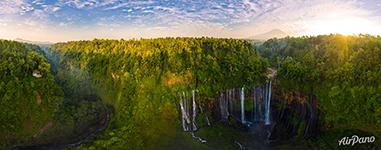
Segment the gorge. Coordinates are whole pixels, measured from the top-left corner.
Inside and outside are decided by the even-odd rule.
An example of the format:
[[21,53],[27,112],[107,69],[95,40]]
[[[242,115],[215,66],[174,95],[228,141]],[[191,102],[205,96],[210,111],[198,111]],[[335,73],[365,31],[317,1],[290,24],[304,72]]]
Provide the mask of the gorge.
[[[379,92],[379,53],[377,37],[343,37],[339,35],[325,35],[314,37],[272,39],[255,46],[244,40],[209,38],[169,38],[126,40],[111,40],[73,41],[65,43],[57,43],[43,49],[32,46],[28,49],[19,43],[5,41],[4,43],[18,46],[7,51],[3,50],[0,54],[6,68],[0,71],[1,75],[0,92],[4,103],[1,108],[6,110],[1,117],[3,121],[1,135],[2,147],[10,148],[33,145],[48,146],[52,139],[41,136],[39,131],[52,122],[56,125],[56,131],[49,134],[64,132],[63,127],[78,127],[77,131],[96,121],[103,109],[101,105],[107,106],[110,110],[110,122],[100,135],[83,143],[73,142],[76,149],[292,149],[296,148],[339,149],[349,148],[338,144],[337,140],[354,135],[361,137],[375,137],[374,143],[357,144],[350,148],[357,149],[375,148],[380,145],[379,135]],[[25,142],[30,139],[40,139],[39,143]],[[41,76],[37,78],[33,74],[37,68]],[[19,68],[17,74],[9,68]],[[38,115],[29,119],[28,113]],[[23,48],[22,55],[16,48]],[[28,95],[23,95],[20,91],[27,91]],[[13,84],[21,81],[26,84]]]
[[[179,118],[181,122],[183,131],[187,131],[191,133],[192,137],[203,143],[207,142],[206,140],[202,140],[202,137],[195,137],[194,134],[199,128],[197,120],[198,114],[202,115],[205,113],[204,123],[210,126],[217,123],[223,122],[228,124],[232,127],[248,132],[252,132],[256,139],[261,139],[262,143],[258,143],[258,145],[250,145],[251,147],[244,146],[236,141],[235,142],[239,145],[241,149],[245,148],[250,149],[266,149],[267,145],[272,142],[275,142],[281,138],[282,134],[287,134],[288,138],[296,136],[302,122],[307,123],[307,127],[302,129],[304,134],[297,140],[302,140],[308,133],[310,137],[315,135],[318,131],[317,125],[319,124],[318,119],[313,119],[313,117],[319,115],[314,110],[316,106],[310,105],[311,110],[307,112],[307,102],[293,102],[303,107],[293,107],[284,105],[280,107],[279,103],[287,100],[281,100],[272,95],[273,88],[272,86],[272,82],[276,73],[276,69],[268,68],[271,72],[269,76],[269,81],[265,84],[251,88],[245,91],[244,87],[236,89],[232,89],[220,90],[216,95],[214,101],[214,105],[211,112],[214,122],[210,123],[208,114],[202,109],[202,97],[196,97],[195,90],[191,90],[192,95],[188,95],[188,92],[183,92],[183,96],[180,97],[179,108]],[[284,115],[286,107],[288,111],[297,111],[298,119],[295,121],[290,120]],[[273,130],[276,125],[278,129],[285,128],[281,133]],[[297,95],[295,99],[306,99],[301,95]],[[311,97],[310,103],[314,103],[314,99]],[[291,131],[289,128],[290,125],[294,127]],[[307,113],[311,115],[307,118]],[[310,127],[313,123],[315,127]],[[286,112],[288,114],[293,114],[289,112]],[[236,122],[235,124],[231,122]]]

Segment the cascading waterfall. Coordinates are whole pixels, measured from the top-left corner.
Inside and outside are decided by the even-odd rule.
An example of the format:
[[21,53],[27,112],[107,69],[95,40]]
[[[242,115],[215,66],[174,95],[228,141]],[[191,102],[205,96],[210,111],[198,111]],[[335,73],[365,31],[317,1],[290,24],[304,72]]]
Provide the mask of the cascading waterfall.
[[195,90],[192,90],[192,106],[193,110],[192,115],[192,127],[193,131],[196,131],[198,128],[196,121],[197,113],[197,108],[195,100]]
[[241,98],[240,96],[241,100],[241,120],[243,124],[246,124],[245,114],[244,107],[244,97],[245,99],[244,91],[244,87],[242,87],[241,92]]
[[[219,92],[215,99],[214,105],[214,115],[216,122],[229,122],[229,116],[248,126],[252,124],[261,122],[265,125],[269,125],[271,122],[270,114],[271,110],[271,97],[272,81],[268,82],[270,83],[248,89],[248,95],[245,95],[245,88],[243,87],[239,89],[226,89],[225,91],[221,90]],[[188,117],[184,119],[188,124],[192,122],[192,130],[197,130],[196,118],[198,113],[197,106],[203,115],[202,107],[198,106],[195,99],[195,89],[192,92],[192,105],[191,109],[192,120],[191,122],[187,122],[188,119],[190,119],[189,114],[189,110],[180,110],[188,115]],[[245,110],[245,100],[246,96],[249,100],[246,105],[252,106],[250,110]],[[209,125],[209,119],[205,117],[205,122]],[[188,98],[181,98],[185,101],[183,105],[187,105],[186,100],[184,100]],[[187,97],[186,94],[183,93],[184,97]],[[183,115],[181,116],[186,117],[187,115]],[[241,107],[237,107],[238,104]]]
[[[192,90],[192,98],[191,96],[192,102],[192,108],[190,109],[189,106],[189,99],[188,92],[183,92],[183,96],[179,98],[182,100],[180,101],[181,117],[182,127],[183,131],[190,131],[191,134],[194,139],[203,143],[204,143],[207,141],[202,139],[201,138],[194,135],[194,130],[195,132],[198,128],[198,126],[196,120],[198,114],[197,111],[197,106],[195,98],[195,90]],[[209,122],[207,114],[206,115],[206,121],[208,125],[212,125]],[[193,115],[190,115],[190,110],[193,110],[192,111],[191,114]],[[202,110],[200,106],[200,110],[202,114]],[[189,126],[191,123],[191,128],[189,128]],[[190,119],[190,116],[192,116],[192,119]]]
[[270,80],[268,91],[267,89],[268,93],[268,97],[266,103],[267,101],[266,110],[266,116],[265,125],[271,124],[270,123],[270,118],[269,120],[270,110],[271,96],[271,82]]
[[[271,122],[270,118],[271,94],[271,81],[267,84],[251,88],[247,90],[249,92],[245,96],[245,89],[244,87],[237,89],[226,89],[225,91],[221,90],[215,98],[212,116],[209,116],[208,112],[203,112],[202,108],[199,101],[196,101],[196,91],[192,89],[192,94],[188,94],[188,92],[184,91],[181,96],[180,107],[179,113],[181,113],[180,118],[182,125],[182,130],[191,132],[197,131],[199,128],[197,122],[197,117],[199,113],[205,114],[205,124],[210,125],[209,117],[214,117],[215,122],[230,122],[229,116],[235,119],[246,126],[250,126],[255,123],[256,124],[269,125]],[[253,107],[249,110],[245,110],[245,101],[246,96],[250,100],[246,104]]]
[[[192,135],[193,139],[203,143],[207,142],[206,141],[194,135],[194,132],[199,129],[197,122],[197,115],[204,115],[203,121],[209,126],[213,123],[224,122],[252,133],[251,134],[259,144],[253,146],[253,145],[248,144],[250,148],[259,149],[265,149],[267,145],[280,139],[285,136],[280,136],[286,134],[288,138],[295,136],[298,131],[301,121],[306,123],[305,131],[302,137],[292,142],[293,143],[301,140],[305,138],[311,138],[310,133],[315,132],[319,126],[318,121],[318,109],[315,109],[314,102],[316,98],[310,95],[310,110],[308,111],[307,103],[301,105],[296,108],[293,107],[295,103],[287,104],[287,100],[281,101],[289,107],[283,106],[282,110],[278,110],[278,105],[271,105],[272,97],[273,95],[278,96],[279,92],[279,89],[274,89],[274,93],[272,93],[272,81],[271,80],[266,84],[254,87],[250,89],[246,89],[246,94],[244,88],[220,90],[216,96],[213,102],[204,103],[209,107],[205,108],[201,107],[201,99],[196,99],[195,90],[192,90],[192,94],[188,96],[188,92],[183,92],[182,94],[180,104],[179,115],[183,131],[189,131]],[[295,111],[295,109],[303,111],[301,113],[297,113],[299,116],[296,123],[292,123],[292,117]],[[282,124],[281,130],[273,130],[274,126]],[[292,133],[288,133],[289,126],[292,125],[293,129]],[[235,142],[239,145],[241,149],[246,148],[235,140]],[[245,98],[247,99],[246,104],[246,111],[245,108]],[[277,103],[280,99],[274,99]],[[292,116],[285,118],[285,115]],[[209,121],[209,117],[214,118]],[[279,136],[277,139],[273,139],[277,136]],[[209,105],[213,103],[213,107]],[[246,146],[247,143],[242,143]],[[262,147],[255,147],[258,145]],[[299,93],[299,97],[302,97]]]
[[188,114],[187,112],[189,111],[189,107],[188,109],[186,99],[185,92],[183,92],[183,97],[180,97],[181,101],[180,101],[181,117],[182,127],[183,131],[188,131],[189,129],[188,125],[190,122],[189,116],[186,114]]
[[[229,116],[248,126],[254,123],[263,122],[263,124],[268,125],[271,123],[270,117],[271,95],[272,82],[270,81],[269,83],[261,86],[254,87],[248,91],[249,95],[245,95],[245,91],[244,87],[237,89],[228,89],[224,91],[221,90],[216,98],[215,103],[215,107],[219,113],[216,113],[216,122],[224,122],[229,121]],[[249,110],[245,110],[245,99],[247,96],[252,101],[248,101],[246,105],[250,105],[253,107]],[[238,104],[241,107],[237,107]]]

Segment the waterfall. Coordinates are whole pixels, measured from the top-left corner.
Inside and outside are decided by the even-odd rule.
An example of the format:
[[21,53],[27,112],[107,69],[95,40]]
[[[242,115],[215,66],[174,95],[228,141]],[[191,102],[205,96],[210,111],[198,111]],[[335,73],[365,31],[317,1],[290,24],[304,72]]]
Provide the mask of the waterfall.
[[208,118],[208,114],[206,112],[205,115],[206,113],[205,120],[205,121],[208,126],[212,126],[211,125]]
[[229,100],[229,102],[230,106],[229,104],[230,108],[230,112],[231,116],[235,117],[234,116],[235,114],[234,111],[235,110],[234,107],[235,106],[234,103],[235,105],[234,101],[235,94],[234,93],[234,89],[228,89],[229,93],[230,102]]
[[254,111],[252,112],[254,112],[253,119],[254,117],[253,121],[256,121],[257,115],[257,108],[256,103],[257,99],[256,92],[257,88],[255,86],[253,89],[253,107]]
[[181,117],[182,127],[183,131],[188,131],[188,127],[186,119],[187,119],[186,112],[186,106],[185,102],[184,97],[179,97],[181,98],[180,105],[181,113]]
[[[190,117],[189,101],[188,92],[183,92],[183,96],[181,97],[180,98],[180,107],[181,119],[182,127],[183,131],[190,131],[188,130],[196,131],[198,128],[197,121],[196,123],[197,113],[197,105],[195,101],[195,90],[192,90],[192,121]],[[190,123],[192,125],[190,129],[189,127]]]
[[256,121],[262,121],[262,108],[263,94],[263,89],[262,91],[263,87],[262,89],[263,86],[259,86],[258,88],[259,92],[258,90],[258,96],[257,94],[259,103],[258,108],[258,120]]
[[238,142],[234,140],[234,142],[240,146],[240,149],[247,149],[245,147]]
[[271,95],[271,81],[270,79],[269,88],[267,89],[268,93],[267,91],[268,95],[268,97],[266,103],[267,103],[266,106],[266,116],[265,125],[271,124],[270,123],[270,118],[269,120],[270,110]]
[[226,120],[228,120],[228,116],[230,115],[229,112],[229,105],[230,95],[228,94],[228,90],[226,90],[225,95],[224,107],[225,107],[224,111],[226,112]]
[[202,139],[199,137],[195,136],[193,132],[190,132],[193,138],[194,139],[195,139],[200,142],[205,143],[208,141]]
[[[187,124],[190,124],[190,120],[189,109],[189,103],[188,92],[186,92],[186,95],[184,95],[186,107],[186,112],[187,120]],[[185,94],[184,91],[183,94]]]
[[245,119],[244,104],[244,97],[245,99],[244,94],[244,87],[242,87],[241,92],[241,120],[244,125],[246,123]]
[[[258,123],[261,122],[265,125],[269,125],[271,122],[270,114],[271,110],[271,96],[272,80],[267,84],[261,85],[253,88],[249,90],[248,89],[249,93],[246,97],[249,98],[251,103],[247,104],[253,107],[251,108],[253,109],[245,111],[245,93],[245,88],[220,90],[215,100],[214,107],[218,113],[214,113],[216,118],[215,117],[217,123],[222,121],[223,122],[229,121],[229,117],[231,117],[245,125],[250,126],[254,123]],[[197,122],[198,110],[203,114],[205,114],[205,124],[210,125],[209,119],[210,115],[203,112],[200,102],[196,102],[196,91],[197,90],[193,89],[191,94],[188,95],[188,92],[184,91],[181,96],[180,107],[179,113],[181,113],[180,118],[182,125],[183,131],[195,131],[199,129]],[[241,107],[237,106],[240,102]]]
[[195,90],[192,90],[192,109],[193,107],[192,116],[192,127],[193,131],[196,131],[198,127],[196,122],[197,112],[197,108],[195,100]]

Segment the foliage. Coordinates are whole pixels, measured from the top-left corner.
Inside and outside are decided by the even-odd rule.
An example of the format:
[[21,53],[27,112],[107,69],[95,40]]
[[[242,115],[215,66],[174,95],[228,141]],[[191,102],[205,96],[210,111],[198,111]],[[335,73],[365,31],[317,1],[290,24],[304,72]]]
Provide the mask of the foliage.
[[[4,138],[9,137],[8,139],[16,139],[20,138],[22,140],[27,138],[39,131],[45,123],[45,122],[54,117],[58,103],[60,103],[54,99],[56,99],[64,94],[62,92],[55,82],[49,70],[50,65],[47,62],[45,58],[37,53],[38,52],[44,53],[37,46],[36,50],[29,50],[24,44],[14,41],[0,40],[0,97],[1,101],[0,108],[1,112],[0,119],[0,141]],[[32,75],[36,70],[40,72],[41,77],[36,77]]]
[[277,77],[281,82],[282,87],[286,89],[291,89],[317,95],[319,99],[318,105],[322,107],[325,122],[329,124],[340,124],[357,125],[365,127],[376,128],[381,122],[380,116],[381,114],[381,93],[377,91],[381,90],[381,38],[369,35],[347,36],[343,36],[339,34],[333,35],[306,36],[297,38],[272,39],[264,42],[260,48],[262,51],[261,55],[269,60],[269,64],[274,67],[278,68]]
[[[112,104],[116,109],[116,113],[113,119],[113,129],[108,129],[105,134],[88,149],[97,149],[101,148],[112,149],[153,149],[165,145],[171,136],[175,134],[178,125],[176,105],[182,92],[197,88],[198,94],[208,100],[220,90],[235,87],[250,87],[265,82],[268,64],[266,59],[260,58],[255,48],[248,42],[243,40],[207,38],[167,38],[131,40],[105,40],[95,39],[91,41],[83,41],[60,43],[51,46],[50,49],[60,53],[59,71],[56,78],[58,82],[66,87],[78,87],[84,81],[91,79],[92,83],[85,86],[97,90],[89,90],[100,94],[105,103]],[[79,77],[87,72],[90,73],[85,77]]]

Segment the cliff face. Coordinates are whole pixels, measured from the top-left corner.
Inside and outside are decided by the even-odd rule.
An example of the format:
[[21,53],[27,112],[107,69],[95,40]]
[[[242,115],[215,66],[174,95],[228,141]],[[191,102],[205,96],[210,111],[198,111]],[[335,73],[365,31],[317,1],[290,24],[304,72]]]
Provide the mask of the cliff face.
[[[234,128],[238,128],[251,135],[251,139],[241,140],[242,143],[235,141],[241,148],[258,149],[265,149],[268,144],[280,141],[288,140],[293,143],[305,139],[315,138],[319,132],[322,125],[319,120],[319,116],[321,112],[317,105],[317,100],[315,96],[311,94],[307,94],[300,92],[284,90],[277,86],[271,85],[277,70],[272,68],[267,68],[271,71],[268,77],[270,81],[266,84],[247,89],[243,88],[222,90],[215,95],[212,107],[203,103],[203,97],[198,96],[193,89],[191,93],[183,92],[179,105],[179,119],[181,123],[183,131],[190,132],[195,140],[202,142],[211,142],[213,141],[203,140],[203,137],[195,137],[193,133],[204,127],[222,123]],[[255,144],[246,141],[255,139]]]

